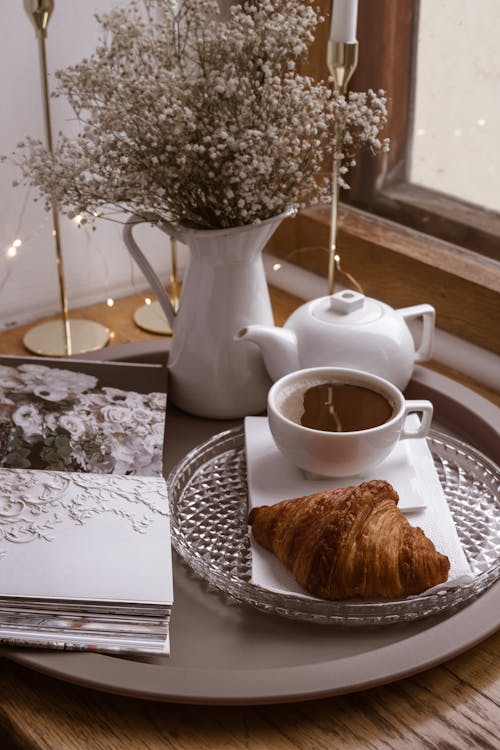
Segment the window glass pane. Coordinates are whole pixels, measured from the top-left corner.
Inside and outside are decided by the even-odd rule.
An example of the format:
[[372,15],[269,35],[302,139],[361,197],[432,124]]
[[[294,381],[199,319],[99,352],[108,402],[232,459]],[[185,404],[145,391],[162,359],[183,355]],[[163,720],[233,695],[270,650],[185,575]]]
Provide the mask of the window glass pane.
[[500,212],[500,54],[499,50],[500,0],[420,0],[417,54],[414,95],[413,137],[409,158],[411,182],[487,208]]

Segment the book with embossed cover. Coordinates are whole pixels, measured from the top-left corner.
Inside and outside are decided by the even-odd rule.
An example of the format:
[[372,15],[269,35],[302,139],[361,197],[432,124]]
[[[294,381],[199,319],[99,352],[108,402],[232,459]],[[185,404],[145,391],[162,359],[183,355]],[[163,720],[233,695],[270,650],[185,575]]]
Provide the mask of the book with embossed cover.
[[166,374],[164,366],[0,357],[0,641],[13,644],[117,652],[169,653],[168,625],[173,599],[169,515],[163,461],[166,402]]

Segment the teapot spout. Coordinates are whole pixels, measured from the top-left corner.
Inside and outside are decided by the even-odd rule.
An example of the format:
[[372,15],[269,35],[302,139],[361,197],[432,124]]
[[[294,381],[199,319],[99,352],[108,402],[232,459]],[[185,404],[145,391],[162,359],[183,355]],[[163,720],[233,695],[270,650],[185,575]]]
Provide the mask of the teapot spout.
[[297,338],[294,332],[278,327],[255,324],[242,328],[236,335],[235,339],[251,342],[257,345],[261,350],[265,366],[270,377],[274,381],[278,379],[284,375],[299,369],[299,362]]

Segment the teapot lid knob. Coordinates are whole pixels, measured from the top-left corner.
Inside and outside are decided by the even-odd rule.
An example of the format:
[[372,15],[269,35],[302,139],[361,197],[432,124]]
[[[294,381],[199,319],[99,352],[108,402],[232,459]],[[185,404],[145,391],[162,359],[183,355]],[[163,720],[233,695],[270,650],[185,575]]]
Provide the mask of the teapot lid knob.
[[353,290],[345,289],[330,296],[330,309],[341,314],[348,314],[363,307],[365,299],[365,296],[361,293]]

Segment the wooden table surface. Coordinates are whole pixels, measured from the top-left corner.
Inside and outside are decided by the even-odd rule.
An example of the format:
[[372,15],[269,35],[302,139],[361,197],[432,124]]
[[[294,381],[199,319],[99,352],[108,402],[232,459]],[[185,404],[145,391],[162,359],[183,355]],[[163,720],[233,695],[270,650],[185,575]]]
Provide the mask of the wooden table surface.
[[[264,750],[295,750],[436,748],[442,750],[473,748],[498,749],[500,729],[500,682],[499,669],[500,637],[498,633],[462,655],[416,676],[355,694],[316,701],[270,706],[236,707],[209,707],[163,704],[115,696],[75,686],[38,674],[5,659],[0,660],[0,749],[5,750],[155,750],[162,748],[181,750],[235,749]],[[114,308],[98,305],[78,311],[78,317],[89,317],[109,326],[113,332],[112,345],[156,337],[138,330],[132,322],[132,313],[143,301],[142,294],[115,302]],[[22,345],[22,336],[31,325],[0,333],[0,354],[27,354]],[[298,303],[297,299],[273,289],[272,298],[277,323],[282,323]],[[434,368],[461,381],[499,406],[500,396],[445,368],[432,364]]]

